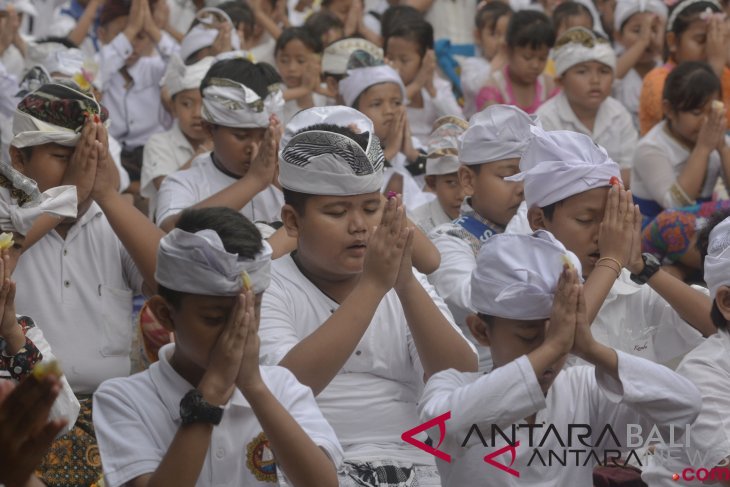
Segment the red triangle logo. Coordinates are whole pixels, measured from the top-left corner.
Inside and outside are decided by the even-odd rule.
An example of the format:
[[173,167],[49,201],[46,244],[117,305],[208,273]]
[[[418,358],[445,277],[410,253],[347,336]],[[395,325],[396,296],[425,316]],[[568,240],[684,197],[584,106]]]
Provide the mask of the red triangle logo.
[[[448,454],[437,449],[439,448],[445,437],[446,430],[445,423],[452,415],[449,411],[422,424],[412,429],[405,432],[401,435],[401,439],[406,442],[448,463],[451,461],[451,456]],[[420,441],[414,438],[414,436],[437,425],[438,425],[440,437],[439,441],[435,448]]]

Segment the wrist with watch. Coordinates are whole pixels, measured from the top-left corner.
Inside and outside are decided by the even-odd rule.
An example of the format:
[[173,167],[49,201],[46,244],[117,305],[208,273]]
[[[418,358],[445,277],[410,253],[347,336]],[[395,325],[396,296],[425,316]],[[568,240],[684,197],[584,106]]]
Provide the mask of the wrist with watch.
[[661,269],[661,262],[652,254],[643,252],[642,257],[644,264],[642,271],[637,274],[631,273],[630,278],[634,283],[641,285],[645,284]]
[[202,423],[207,423],[217,425],[221,422],[223,414],[224,408],[220,406],[216,406],[209,403],[204,399],[201,391],[197,389],[192,389],[180,400],[180,415],[183,424]]

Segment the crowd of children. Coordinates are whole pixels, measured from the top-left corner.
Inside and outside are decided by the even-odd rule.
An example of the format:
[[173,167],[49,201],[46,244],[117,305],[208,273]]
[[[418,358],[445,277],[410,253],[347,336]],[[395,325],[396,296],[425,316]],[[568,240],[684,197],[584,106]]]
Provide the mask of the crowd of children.
[[730,485],[730,337],[730,17],[728,0],[0,0],[0,487],[202,486],[395,487]]

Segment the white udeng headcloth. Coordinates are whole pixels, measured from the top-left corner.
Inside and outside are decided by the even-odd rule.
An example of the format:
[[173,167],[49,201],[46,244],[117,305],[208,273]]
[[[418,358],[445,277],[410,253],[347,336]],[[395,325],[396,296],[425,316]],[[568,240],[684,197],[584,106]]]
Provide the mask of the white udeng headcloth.
[[614,16],[614,28],[616,32],[619,32],[623,24],[634,14],[642,12],[650,12],[656,14],[666,20],[668,13],[668,9],[664,2],[657,0],[617,0]]
[[237,128],[266,128],[269,124],[269,119],[272,114],[279,115],[284,105],[283,94],[278,86],[262,100],[258,94],[243,84],[224,78],[213,78],[210,85],[202,90],[203,102],[202,115],[204,119],[213,124]]
[[192,233],[176,228],[161,239],[157,255],[157,263],[155,278],[158,284],[175,291],[193,294],[216,296],[230,296],[239,294],[246,283],[246,273],[255,294],[263,292],[268,286],[270,282],[271,247],[265,240],[261,241],[264,247],[254,259],[241,259],[238,254],[227,253],[219,236],[215,231],[208,229]]
[[490,316],[518,320],[533,320],[546,319],[550,317],[556,289],[566,257],[576,269],[579,277],[582,273],[581,264],[576,256],[565,248],[553,235],[546,231],[540,230],[530,235],[506,234],[496,235],[486,241],[477,255],[477,264],[471,276],[471,306],[474,311]]
[[325,48],[322,57],[322,65],[321,72],[338,75],[346,75],[348,62],[351,54],[358,49],[369,53],[376,59],[383,60],[383,49],[362,38],[345,38],[334,42]]
[[552,56],[555,62],[556,77],[560,77],[569,69],[574,66],[581,63],[591,61],[596,61],[609,66],[614,72],[616,68],[616,54],[609,42],[596,36],[594,33],[583,27],[574,27],[565,32],[560,39],[564,39],[567,36],[573,36],[577,38],[576,40],[569,42],[553,49]]
[[[280,183],[284,188],[301,193],[321,195],[356,195],[380,191],[383,181],[384,155],[370,119],[355,109],[342,106],[330,106],[307,109],[299,112],[288,123],[282,142],[283,147],[280,153],[279,176]],[[368,142],[365,150],[355,141],[344,135],[322,130],[304,130],[318,124],[329,124],[352,128],[356,132],[368,135]]]
[[527,207],[544,207],[572,196],[592,189],[609,186],[612,176],[621,181],[620,166],[612,160],[603,148],[599,146],[589,137],[580,133],[569,131],[553,131],[547,132],[538,127],[531,127],[533,136],[520,161],[520,173],[506,179],[512,181],[524,181],[524,191]]
[[170,96],[173,96],[178,93],[185,90],[199,89],[202,81],[206,73],[213,63],[215,58],[211,56],[206,57],[191,65],[186,66],[178,55],[174,54],[168,63],[166,71],[161,81],[161,85],[166,87]]
[[352,107],[356,99],[366,90],[372,86],[384,83],[396,83],[400,89],[403,101],[405,102],[406,94],[405,88],[398,72],[388,65],[379,65],[349,69],[347,72],[347,76],[338,83],[339,91],[346,105]]
[[455,116],[444,116],[439,118],[434,122],[432,131],[428,140],[428,152],[426,166],[426,175],[445,175],[457,172],[461,164],[459,160],[458,149],[458,139],[468,127],[468,123],[464,120]]
[[730,218],[727,218],[720,223],[710,232],[708,250],[704,265],[704,279],[708,286],[712,300],[716,297],[718,289],[722,286],[730,286]]
[[35,181],[23,175],[14,169],[8,164],[0,163],[0,180],[5,179],[3,187],[10,186],[5,189],[0,199],[0,231],[7,232],[18,232],[23,235],[27,234],[35,220],[44,212],[61,218],[75,218],[77,214],[77,194],[76,187],[70,185],[54,187],[41,194]]
[[485,163],[521,157],[532,136],[530,128],[538,123],[537,118],[529,115],[517,107],[510,105],[492,105],[472,116],[469,121],[469,126],[459,140],[459,158],[462,163],[468,165]]

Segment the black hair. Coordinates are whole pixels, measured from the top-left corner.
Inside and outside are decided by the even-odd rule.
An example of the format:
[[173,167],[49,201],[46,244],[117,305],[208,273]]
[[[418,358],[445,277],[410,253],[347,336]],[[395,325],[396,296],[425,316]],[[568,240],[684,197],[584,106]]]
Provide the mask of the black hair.
[[[359,134],[354,132],[351,128],[332,124],[321,123],[306,127],[298,131],[295,135],[301,133],[315,130],[331,132],[346,136],[356,142],[363,150],[367,149],[369,134],[365,133]],[[302,193],[283,188],[282,190],[285,204],[290,205],[299,215],[303,215],[305,211],[306,203],[313,195],[306,193]]]
[[384,51],[387,51],[388,42],[392,37],[401,38],[414,42],[418,45],[418,53],[421,58],[425,55],[428,49],[433,49],[434,45],[434,34],[432,24],[422,19],[417,19],[413,18],[403,22],[399,22],[391,28],[386,36],[384,36],[383,45]]
[[557,207],[557,206],[562,204],[562,200],[557,202],[553,203],[541,208],[544,218],[549,221],[552,221],[554,216],[555,211]]
[[[701,266],[704,267],[704,262],[708,252],[709,243],[709,236],[712,230],[720,223],[730,216],[730,209],[720,210],[711,215],[704,226],[701,228],[697,234],[696,249],[700,252]],[[715,299],[713,301],[710,315],[713,323],[718,329],[728,329],[728,323],[722,314]]]
[[36,41],[36,44],[55,43],[60,44],[69,49],[78,48],[78,45],[76,44],[67,37],[48,36]]
[[286,47],[287,44],[295,40],[301,41],[304,45],[306,47],[315,53],[321,53],[323,50],[322,43],[320,37],[315,37],[306,27],[290,27],[284,29],[276,41],[274,53],[275,55]]
[[[230,253],[234,253],[245,259],[252,259],[260,252],[263,247],[261,234],[255,225],[240,213],[229,208],[218,207],[187,209],[182,212],[177,223],[176,228],[192,233],[207,229],[215,231],[219,236],[226,251]],[[158,294],[164,298],[175,308],[179,308],[182,299],[187,293],[177,291],[158,285]]]
[[233,28],[236,29],[242,24],[246,33],[251,32],[255,24],[255,15],[248,3],[230,0],[218,5],[218,8],[224,11],[230,18],[233,24]]
[[483,322],[489,326],[493,325],[495,318],[494,316],[489,315],[482,313],[477,313],[477,317],[483,321]]
[[552,24],[556,33],[559,29],[561,24],[570,17],[582,15],[586,15],[593,21],[592,15],[589,9],[585,5],[572,1],[567,1],[559,5],[554,9],[552,17]]
[[727,330],[729,327],[728,321],[725,318],[719,308],[717,303],[717,299],[715,298],[712,303],[711,311],[710,316],[712,321],[715,326],[719,329]]
[[480,8],[477,12],[475,19],[475,27],[480,31],[487,27],[493,32],[496,27],[496,25],[500,18],[506,15],[512,15],[513,11],[508,4],[498,1],[488,3]]
[[522,10],[513,14],[508,25],[506,36],[506,41],[507,45],[511,50],[520,47],[530,47],[535,50],[542,46],[553,47],[555,43],[555,31],[549,19],[544,13],[532,10]]
[[424,19],[423,14],[412,6],[404,5],[396,5],[388,8],[381,16],[381,35],[384,39],[389,36],[391,30],[401,23]]
[[276,84],[281,83],[281,78],[274,67],[265,62],[255,63],[243,58],[233,58],[219,61],[212,65],[201,82],[201,92],[210,85],[213,78],[219,78],[228,79],[242,84],[251,89],[263,99],[269,95],[271,87]]
[[[700,1],[688,6],[681,11],[674,21],[671,27],[671,29],[666,32],[673,32],[677,38],[688,29],[692,22],[698,19],[700,14],[704,12],[709,8],[712,12],[720,12],[716,4],[708,1]],[[673,12],[682,5],[685,1],[677,2],[670,11],[668,17],[671,17]]]
[[703,62],[691,61],[680,64],[670,72],[665,82],[663,90],[663,99],[667,101],[671,109],[678,112],[696,110],[701,108],[714,96],[721,92],[721,84],[720,80],[710,66]]
[[344,24],[338,16],[329,10],[321,10],[309,16],[304,24],[304,28],[308,30],[312,36],[318,39],[323,43],[323,38],[327,32],[333,29],[341,29],[344,33]]

